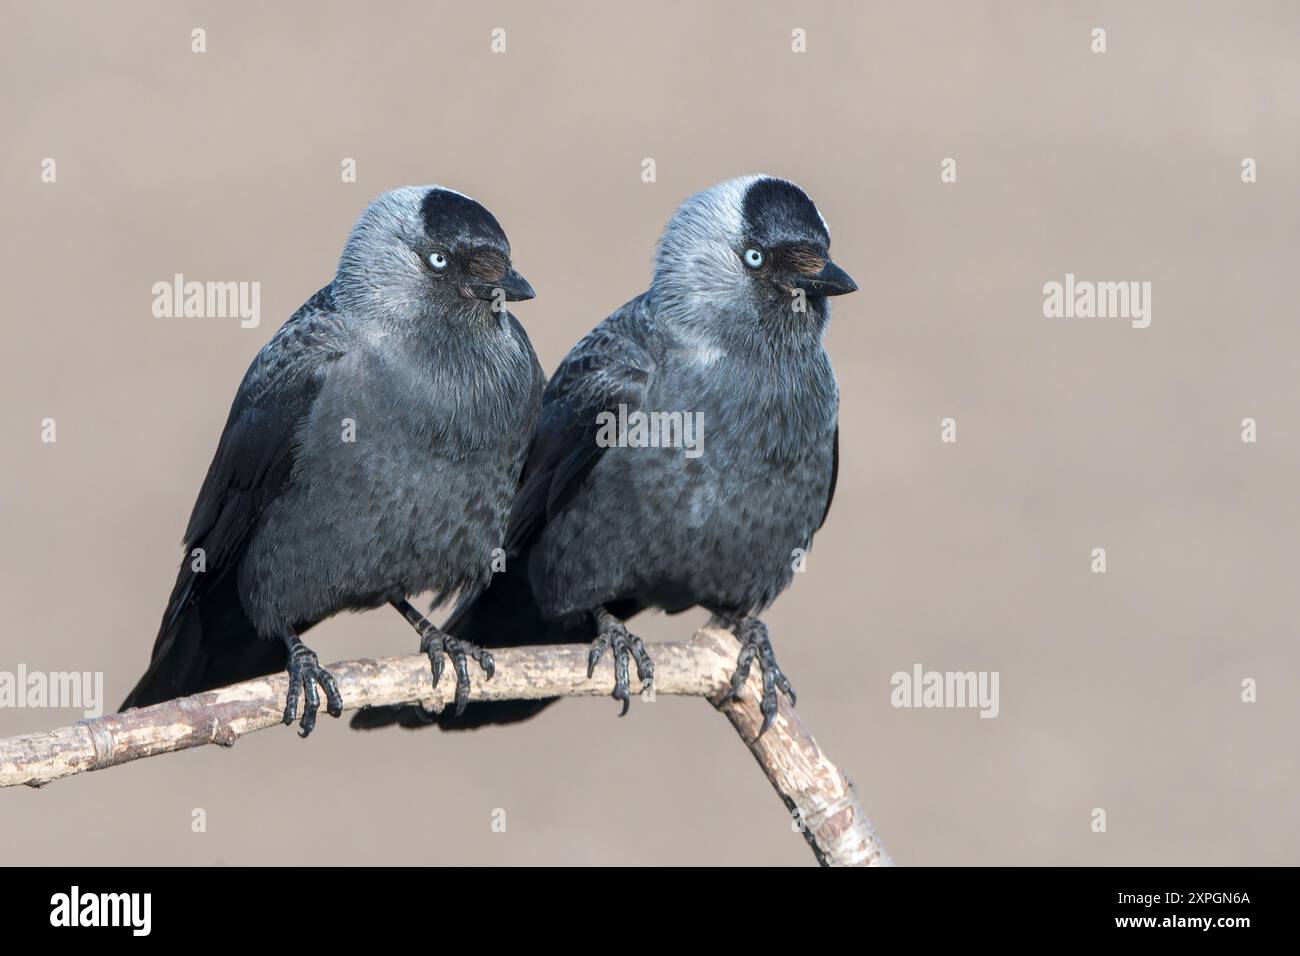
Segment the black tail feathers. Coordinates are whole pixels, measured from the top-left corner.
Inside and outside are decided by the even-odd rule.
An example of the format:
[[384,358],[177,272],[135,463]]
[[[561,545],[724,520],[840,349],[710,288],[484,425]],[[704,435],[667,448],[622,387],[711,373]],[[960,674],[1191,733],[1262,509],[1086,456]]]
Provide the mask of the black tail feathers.
[[183,572],[163,620],[149,667],[122,704],[121,710],[149,705],[250,679],[283,670],[287,663],[287,651],[282,641],[260,638],[239,601],[233,575],[228,575],[201,596],[192,596]]

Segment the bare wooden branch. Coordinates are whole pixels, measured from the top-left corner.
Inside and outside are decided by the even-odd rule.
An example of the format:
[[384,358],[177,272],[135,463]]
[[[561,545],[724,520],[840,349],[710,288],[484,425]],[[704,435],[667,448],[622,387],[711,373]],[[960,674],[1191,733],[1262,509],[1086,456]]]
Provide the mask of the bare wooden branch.
[[[762,720],[756,702],[761,689],[756,668],[742,698],[718,705],[735,665],[738,645],[729,632],[705,627],[688,642],[654,645],[655,693],[704,697],[720,709],[742,737],[823,865],[893,865],[874,832],[851,782],[823,753],[792,707],[783,698],[773,726],[759,739],[754,739]],[[40,787],[56,779],[164,753],[210,744],[230,747],[244,734],[280,725],[288,678],[282,673],[144,708],[87,720],[51,731],[0,739],[0,787],[20,785]],[[577,645],[494,649],[496,676],[486,684],[473,668],[470,701],[483,701],[607,695],[614,679],[608,654],[590,681],[586,676],[587,648]],[[438,711],[449,703],[455,682],[445,676],[436,689],[431,686],[427,657],[418,655],[351,661],[329,665],[348,709],[416,702]]]

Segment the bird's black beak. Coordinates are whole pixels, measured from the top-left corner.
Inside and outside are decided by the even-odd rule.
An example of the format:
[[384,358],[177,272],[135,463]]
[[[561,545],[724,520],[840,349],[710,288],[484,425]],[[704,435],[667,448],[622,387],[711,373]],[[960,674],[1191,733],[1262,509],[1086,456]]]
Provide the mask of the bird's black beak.
[[840,295],[857,291],[858,287],[852,278],[842,269],[828,259],[821,272],[809,275],[799,275],[794,278],[793,284],[811,294],[827,296]]
[[511,268],[506,273],[499,282],[497,287],[504,291],[506,301],[517,301],[534,299],[536,294],[530,283],[518,272]]
[[496,282],[486,281],[469,283],[465,288],[473,297],[483,301],[492,301],[497,298],[498,290],[504,297],[505,301],[521,301],[535,298],[536,293],[530,283],[512,267]]

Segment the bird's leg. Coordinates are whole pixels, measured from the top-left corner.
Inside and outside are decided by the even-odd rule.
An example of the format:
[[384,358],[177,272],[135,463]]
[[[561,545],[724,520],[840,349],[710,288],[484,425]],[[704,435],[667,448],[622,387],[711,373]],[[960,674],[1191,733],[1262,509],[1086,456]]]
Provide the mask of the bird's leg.
[[455,715],[459,716],[463,713],[468,702],[470,683],[467,663],[470,658],[474,659],[485,672],[485,680],[491,680],[495,672],[493,655],[486,649],[454,637],[445,633],[421,614],[406,599],[391,602],[393,607],[399,611],[421,636],[420,650],[427,655],[431,663],[433,686],[437,687],[444,669],[443,654],[451,659],[456,672]]
[[601,606],[592,612],[599,632],[590,647],[587,676],[590,680],[595,668],[607,648],[613,647],[615,670],[615,684],[612,696],[623,704],[620,716],[627,714],[630,704],[629,684],[630,680],[629,671],[631,661],[635,660],[638,677],[645,690],[653,680],[654,666],[641,639],[628,631],[622,621]]
[[763,690],[760,706],[763,720],[758,736],[761,737],[774,721],[778,707],[777,689],[785,694],[793,707],[796,701],[795,692],[777,664],[766,626],[757,617],[746,616],[738,618],[728,618],[728,625],[742,645],[728,691],[722,698],[722,702],[739,697],[739,692],[747,681],[753,661],[757,658],[762,672]]
[[341,696],[334,677],[321,666],[316,654],[305,645],[295,633],[284,639],[289,653],[287,669],[289,676],[289,686],[283,717],[283,724],[292,725],[298,718],[299,694],[306,698],[301,719],[299,735],[304,738],[311,733],[315,725],[320,702],[317,684],[325,691],[327,712],[335,718],[341,716],[343,708]]

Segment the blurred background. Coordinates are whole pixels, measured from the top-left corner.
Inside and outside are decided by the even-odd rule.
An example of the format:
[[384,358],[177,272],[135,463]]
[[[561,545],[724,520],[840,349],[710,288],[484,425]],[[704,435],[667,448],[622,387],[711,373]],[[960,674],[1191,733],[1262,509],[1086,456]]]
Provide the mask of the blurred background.
[[[258,348],[332,273],[346,234],[369,199],[392,186],[436,182],[470,193],[498,215],[539,298],[516,308],[548,372],[588,329],[648,285],[656,236],[684,196],[733,175],[765,171],[803,184],[830,222],[835,256],[862,288],[836,302],[828,343],[842,390],[840,480],[834,507],[802,574],[766,617],[805,721],[855,784],[888,849],[901,864],[1295,864],[1300,858],[1295,554],[1300,443],[1295,267],[1300,246],[1300,8],[1288,3],[608,3],[40,4],[5,0],[0,38],[3,326],[0,669],[103,671],[110,709],[143,672],[180,556],[179,540],[239,380]],[[0,795],[0,857],[9,864],[813,864],[810,852],[732,728],[703,701],[662,698],[619,719],[612,699],[566,700],[525,725],[466,734],[352,731],[327,717],[305,743],[287,729]],[[1000,715],[891,707],[891,674],[924,668],[1000,672]],[[1042,286],[1070,272],[1082,279],[1152,282],[1152,321],[1044,318]],[[197,281],[260,281],[262,321],[153,318],[151,286],[178,273]],[[395,612],[334,618],[311,632],[322,661],[415,652],[414,634]],[[0,737],[76,722],[79,710],[1,709]],[[702,616],[636,618],[647,640],[684,639]],[[1257,419],[1258,443],[1241,442],[1242,418]],[[958,442],[940,443],[940,421],[955,418]],[[40,442],[43,418],[57,419],[57,444]],[[940,182],[943,159],[956,159],[957,182]],[[1242,183],[1244,158],[1257,160],[1258,182]],[[1107,549],[1107,573],[1091,572],[1096,547]],[[1093,808],[1107,810],[1107,832],[1092,832]],[[57,182],[41,182],[43,159],[56,160]],[[190,52],[194,28],[206,31],[206,53]],[[1244,679],[1257,681],[1258,702],[1241,701]],[[1092,53],[1095,27],[1106,29],[1107,52]]]

